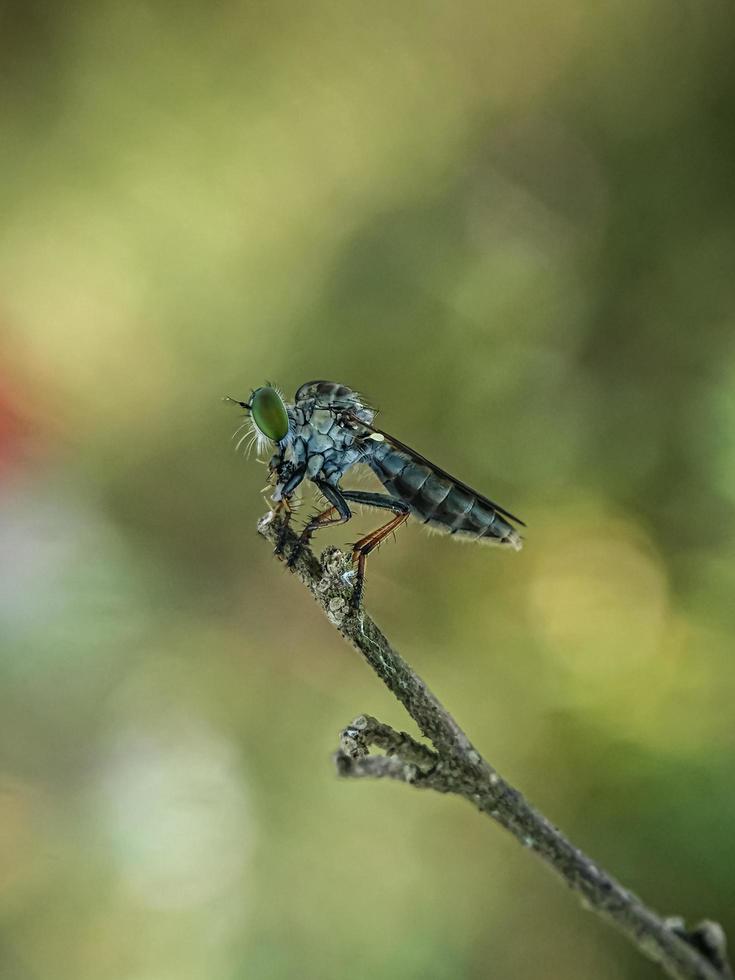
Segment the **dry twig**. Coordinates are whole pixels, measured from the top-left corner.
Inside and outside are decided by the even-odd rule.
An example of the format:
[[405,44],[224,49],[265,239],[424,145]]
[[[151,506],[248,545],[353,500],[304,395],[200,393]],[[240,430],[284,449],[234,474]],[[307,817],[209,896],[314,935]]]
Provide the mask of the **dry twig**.
[[[293,570],[321,606],[332,625],[351,643],[405,708],[433,749],[365,714],[343,730],[335,759],[339,776],[392,778],[423,788],[461,796],[513,834],[527,848],[533,851],[580,895],[585,904],[628,937],[635,946],[677,980],[732,980],[733,974],[727,961],[724,931],[716,922],[704,921],[689,932],[680,917],[662,918],[576,847],[485,761],[456,722],[399,654],[364,610],[353,611],[350,604],[350,589],[342,578],[349,566],[346,556],[337,548],[327,548],[319,561],[309,549],[304,549]],[[282,525],[271,513],[259,522],[258,532],[275,545]],[[289,530],[286,534],[286,553],[291,552],[297,536]],[[372,744],[384,750],[385,755],[369,755]]]

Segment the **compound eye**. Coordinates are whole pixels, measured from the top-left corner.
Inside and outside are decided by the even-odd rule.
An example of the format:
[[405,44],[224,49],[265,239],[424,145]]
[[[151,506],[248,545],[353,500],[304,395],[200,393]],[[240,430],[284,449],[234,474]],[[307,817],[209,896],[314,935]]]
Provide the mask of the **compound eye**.
[[268,439],[276,443],[285,438],[289,427],[289,419],[282,398],[274,388],[269,386],[264,386],[256,390],[251,397],[250,404],[251,417],[259,432]]

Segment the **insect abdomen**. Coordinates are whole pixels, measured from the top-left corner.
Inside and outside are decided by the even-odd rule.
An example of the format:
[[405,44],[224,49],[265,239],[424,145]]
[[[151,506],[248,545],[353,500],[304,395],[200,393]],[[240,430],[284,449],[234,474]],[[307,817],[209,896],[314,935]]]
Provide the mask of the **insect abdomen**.
[[371,454],[368,463],[389,492],[409,505],[414,516],[425,523],[452,533],[521,548],[521,539],[518,533],[489,502],[434,471],[431,467],[412,459],[389,445],[381,445]]

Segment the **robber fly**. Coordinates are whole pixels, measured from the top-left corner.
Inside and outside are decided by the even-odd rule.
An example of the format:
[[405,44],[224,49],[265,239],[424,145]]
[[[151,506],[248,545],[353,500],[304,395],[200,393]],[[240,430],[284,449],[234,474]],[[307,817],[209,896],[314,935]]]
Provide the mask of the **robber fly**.
[[[299,387],[292,404],[287,404],[278,390],[270,384],[255,389],[246,403],[230,398],[247,411],[251,435],[260,452],[273,445],[276,449],[268,463],[274,508],[284,517],[278,551],[283,551],[294,492],[306,478],[315,485],[329,506],[307,522],[287,562],[292,567],[316,530],[348,522],[352,516],[350,503],[388,510],[393,515],[387,522],[352,545],[352,559],[356,566],[353,605],[359,606],[363,592],[366,558],[383,539],[413,516],[426,524],[447,533],[520,550],[522,538],[511,522],[524,526],[523,521],[460,481],[374,424],[375,413],[353,389],[330,381],[311,381]],[[367,465],[389,493],[342,489],[340,482],[354,465]]]

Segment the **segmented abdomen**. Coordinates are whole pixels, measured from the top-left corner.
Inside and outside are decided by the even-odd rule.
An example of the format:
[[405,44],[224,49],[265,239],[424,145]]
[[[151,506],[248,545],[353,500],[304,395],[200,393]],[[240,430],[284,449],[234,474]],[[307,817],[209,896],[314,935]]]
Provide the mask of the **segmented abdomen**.
[[418,461],[387,443],[377,443],[366,460],[391,495],[404,501],[410,506],[412,514],[425,523],[446,531],[520,549],[521,536],[487,499],[454,482],[428,465]]

